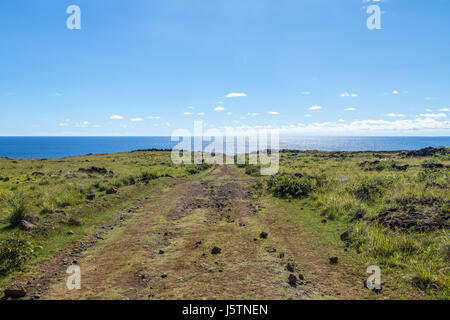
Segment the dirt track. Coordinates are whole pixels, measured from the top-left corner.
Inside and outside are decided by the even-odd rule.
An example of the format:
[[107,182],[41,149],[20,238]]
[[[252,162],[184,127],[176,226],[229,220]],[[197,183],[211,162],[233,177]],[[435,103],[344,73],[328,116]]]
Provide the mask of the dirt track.
[[[164,189],[150,195],[127,210],[112,231],[108,226],[103,233],[95,235],[96,239],[64,259],[74,261],[81,267],[81,290],[68,290],[66,286],[66,264],[47,266],[48,271],[31,285],[31,292],[38,292],[41,299],[276,299],[367,298],[370,293],[353,277],[345,266],[337,268],[315,252],[313,239],[292,223],[282,209],[254,197],[251,192],[252,178],[243,174],[234,166],[216,166],[212,171],[193,181],[174,181]],[[299,280],[296,286],[290,285],[287,278],[292,274]],[[259,237],[262,231],[269,233],[267,239]],[[221,248],[220,253],[212,254],[213,247]]]

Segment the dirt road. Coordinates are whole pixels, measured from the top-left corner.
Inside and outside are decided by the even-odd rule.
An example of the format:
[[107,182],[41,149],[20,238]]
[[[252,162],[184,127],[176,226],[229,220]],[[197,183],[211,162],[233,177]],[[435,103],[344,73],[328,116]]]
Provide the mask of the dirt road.
[[[126,215],[112,230],[107,229],[93,242],[74,257],[66,258],[81,267],[81,289],[69,291],[66,286],[65,266],[55,266],[32,285],[32,290],[38,293],[40,299],[314,299],[335,298],[342,299],[374,297],[351,272],[345,265],[332,266],[326,257],[318,253],[317,248],[322,245],[292,221],[287,209],[268,199],[255,197],[251,192],[254,181],[233,166],[217,166],[196,180],[173,181],[165,188],[153,193],[127,210]],[[289,276],[295,276],[297,281],[289,283]]]

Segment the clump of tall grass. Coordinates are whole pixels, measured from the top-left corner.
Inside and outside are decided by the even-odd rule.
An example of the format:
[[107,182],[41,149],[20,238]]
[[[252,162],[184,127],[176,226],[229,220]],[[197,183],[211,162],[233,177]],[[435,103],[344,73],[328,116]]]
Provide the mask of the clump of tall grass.
[[158,179],[158,174],[154,172],[144,171],[146,172],[142,172],[139,178],[140,178],[140,181],[145,182],[150,182],[148,181]]
[[355,201],[353,197],[346,193],[342,194],[337,194],[332,193],[328,194],[325,194],[319,197],[319,203],[322,208],[322,215],[326,217],[331,220],[348,215],[350,210],[353,208]]
[[19,225],[20,223],[24,218],[27,212],[28,208],[28,202],[24,194],[20,192],[21,193],[13,193],[8,196],[7,195],[6,201],[9,207],[10,207],[9,222],[11,226],[15,227]]
[[60,195],[56,197],[56,205],[61,208],[63,208],[80,204],[86,201],[86,194],[90,191],[90,187],[83,185],[71,185],[65,189]]
[[412,282],[416,286],[423,290],[432,289],[441,289],[448,290],[450,282],[450,271],[448,267],[450,243],[446,231],[443,231],[441,236],[429,233],[419,234],[413,234],[401,232],[393,232],[387,227],[379,225],[369,225],[359,222],[354,227],[348,244],[374,259],[381,265],[385,265],[389,267],[397,266],[401,266],[403,272],[410,273]]

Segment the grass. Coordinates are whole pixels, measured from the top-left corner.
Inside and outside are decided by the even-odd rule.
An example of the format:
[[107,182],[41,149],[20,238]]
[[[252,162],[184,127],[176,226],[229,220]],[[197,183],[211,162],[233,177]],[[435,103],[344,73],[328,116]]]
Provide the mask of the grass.
[[[448,149],[433,156],[421,157],[409,157],[403,152],[325,152],[315,151],[297,152],[287,151],[281,152],[280,171],[275,177],[259,177],[254,189],[261,193],[261,189],[265,189],[274,196],[284,200],[304,199],[314,207],[317,219],[334,220],[337,224],[342,226],[336,235],[351,227],[353,231],[349,240],[345,242],[339,241],[353,250],[365,261],[375,263],[387,272],[400,278],[408,286],[410,285],[430,297],[450,299],[450,280],[448,223],[429,230],[420,230],[389,226],[378,222],[377,217],[387,209],[399,209],[397,214],[403,215],[414,220],[418,212],[430,218],[434,211],[444,216],[449,213],[450,203],[449,194],[450,182]],[[317,233],[323,233],[323,228],[318,221]],[[254,175],[246,170],[248,175]]]
[[[237,165],[241,173],[252,177],[251,190],[266,206],[261,215],[262,223],[283,238],[280,222],[283,218],[291,233],[295,228],[304,227],[301,232],[309,233],[318,253],[325,259],[337,248],[348,250],[346,257],[348,263],[357,267],[376,264],[382,268],[383,276],[400,282],[405,297],[416,289],[418,297],[450,299],[450,238],[447,225],[424,230],[401,227],[393,227],[378,218],[387,210],[394,210],[395,215],[404,216],[416,223],[423,223],[415,218],[421,214],[431,220],[437,212],[444,217],[450,213],[449,189],[450,185],[450,158],[444,151],[425,157],[408,157],[404,152],[299,152],[285,151],[280,153],[280,173],[271,177],[260,176],[260,165]],[[34,266],[83,237],[153,190],[165,189],[164,182],[173,179],[196,179],[196,175],[210,168],[207,164],[177,166],[172,163],[169,152],[141,152],[94,155],[60,159],[32,159],[16,160],[0,157],[1,180],[0,186],[0,287],[4,287],[13,277],[27,268],[33,272]],[[30,231],[19,230],[17,226],[24,219],[36,224],[36,228]],[[340,235],[350,227],[352,231],[344,242],[340,240]],[[193,226],[199,222],[186,219],[181,222]],[[236,228],[232,232],[240,232],[239,228],[230,226],[224,221],[225,228]],[[214,234],[214,242],[226,241]],[[203,221],[200,213],[192,217]],[[251,244],[253,239],[244,239]]]
[[[16,159],[0,158],[0,170],[2,178],[0,180],[0,240],[2,244],[0,251],[0,265],[7,264],[11,265],[0,277],[0,285],[6,283],[17,273],[28,267],[30,268],[43,259],[47,259],[55,252],[91,233],[94,228],[117,214],[118,210],[125,207],[147,195],[149,191],[161,185],[160,181],[176,178],[190,178],[191,174],[187,173],[184,166],[173,166],[169,152],[141,152],[93,155],[59,159]],[[5,242],[15,237],[16,235],[34,247],[39,247],[35,252],[35,256],[24,260],[20,265],[9,263],[5,256],[9,246],[13,247],[13,243]],[[35,224],[36,228],[30,231],[19,230],[17,226],[24,219]],[[116,188],[116,193],[107,194],[107,189]],[[199,165],[199,172],[206,167]],[[68,235],[67,231],[72,231],[74,235]],[[91,168],[102,169],[96,171]]]

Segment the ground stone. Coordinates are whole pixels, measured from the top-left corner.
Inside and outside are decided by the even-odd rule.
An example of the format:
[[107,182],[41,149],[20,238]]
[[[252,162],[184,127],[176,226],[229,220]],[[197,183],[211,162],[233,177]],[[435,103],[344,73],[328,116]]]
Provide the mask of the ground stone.
[[215,255],[220,254],[222,249],[218,247],[217,248],[216,246],[212,249],[211,254]]
[[26,291],[23,286],[19,285],[13,285],[4,291],[5,298],[11,298],[16,299],[21,298],[26,296]]
[[289,283],[291,287],[296,287],[297,285],[298,280],[296,276],[294,274],[290,274],[288,278],[288,283]]
[[267,239],[268,237],[268,233],[264,232],[261,232],[260,237],[262,239]]
[[36,225],[33,224],[25,220],[22,220],[19,225],[19,229],[20,229],[24,231],[30,231],[36,228]]
[[330,264],[334,265],[337,264],[338,264],[338,257],[334,256],[329,258]]

